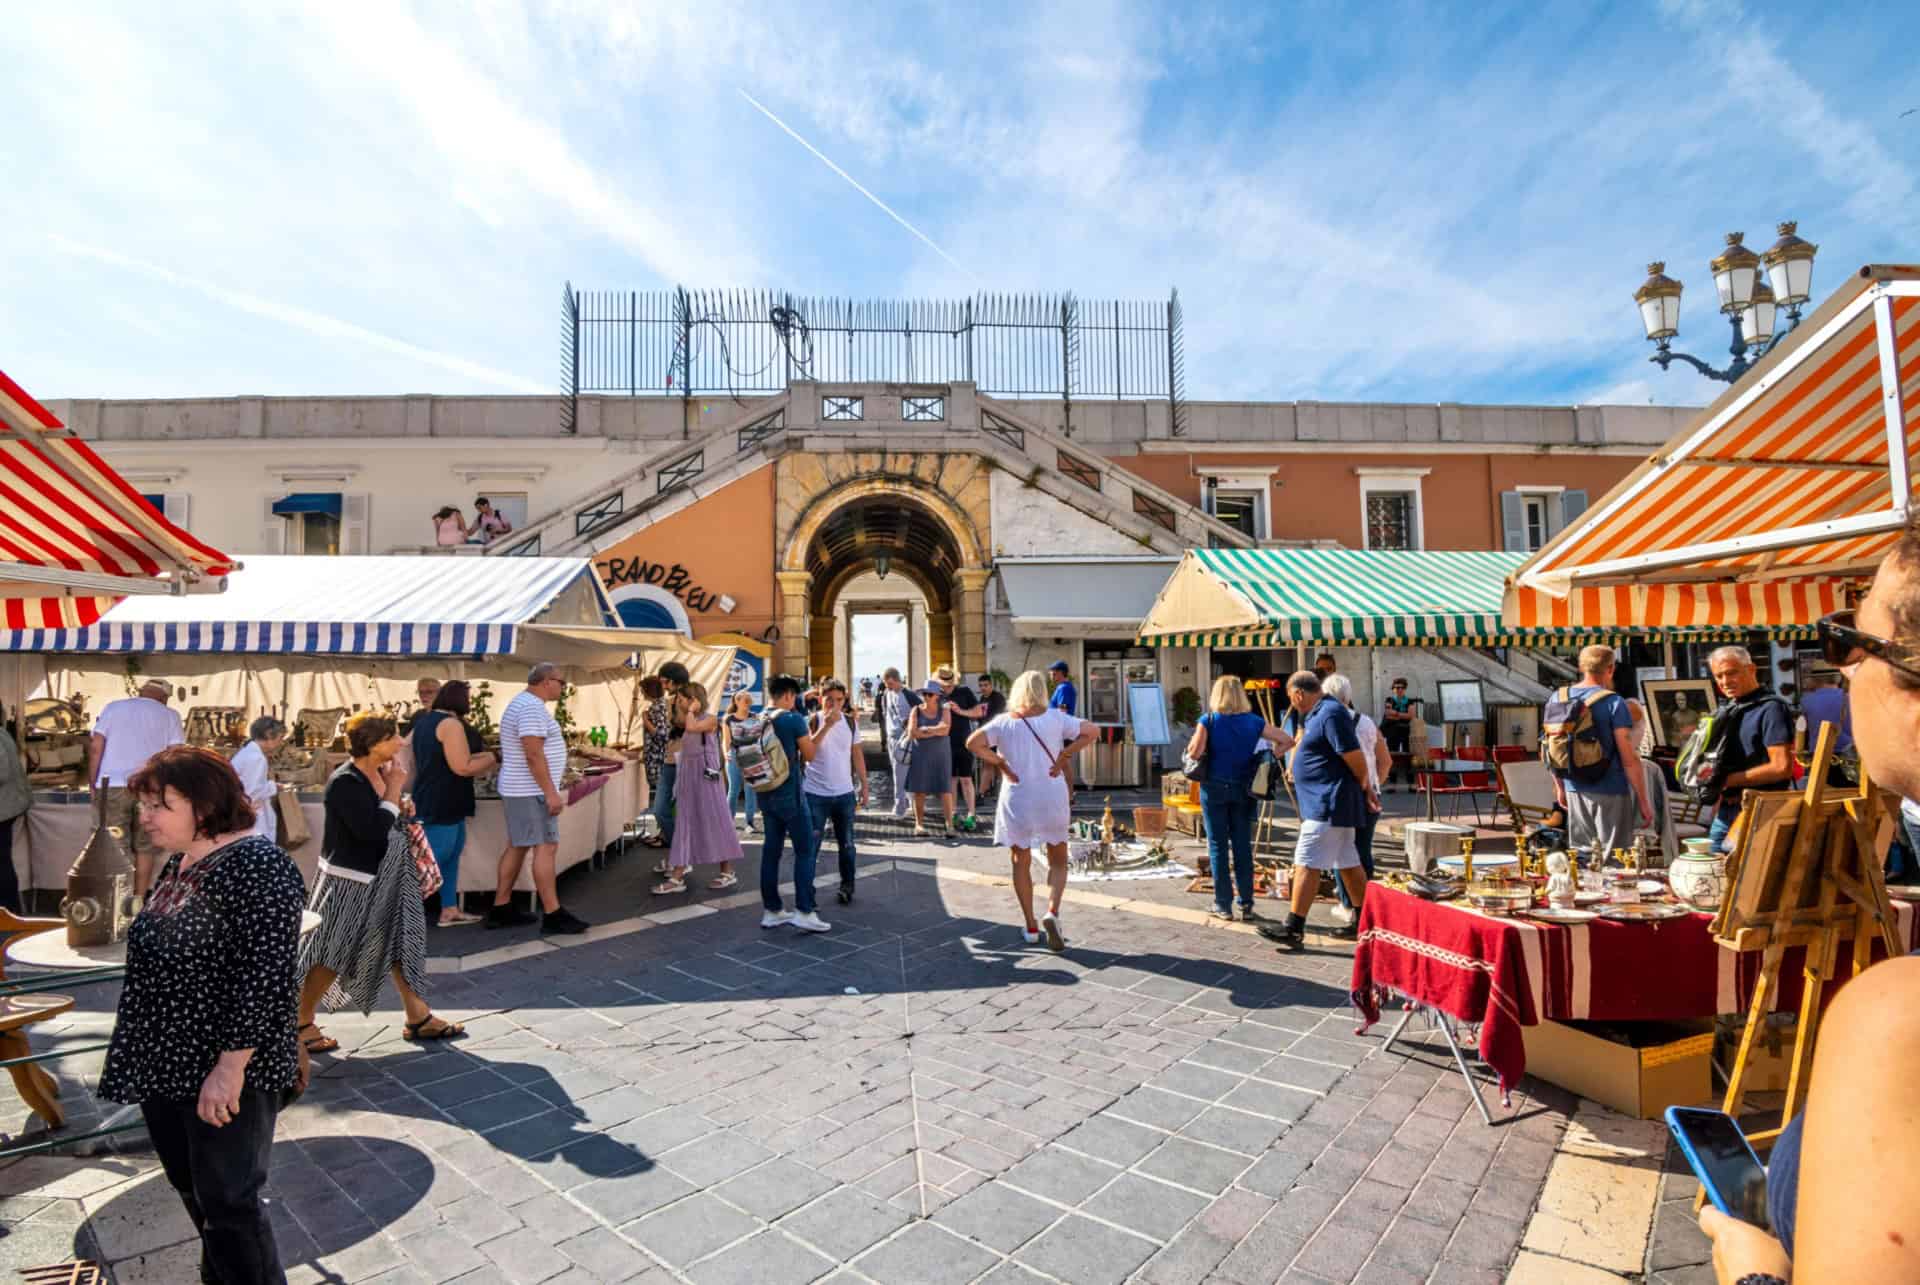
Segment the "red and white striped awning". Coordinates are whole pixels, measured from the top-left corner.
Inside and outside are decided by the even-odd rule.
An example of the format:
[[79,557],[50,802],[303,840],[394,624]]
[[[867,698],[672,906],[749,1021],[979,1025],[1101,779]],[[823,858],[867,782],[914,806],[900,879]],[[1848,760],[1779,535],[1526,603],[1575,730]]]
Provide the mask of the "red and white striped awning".
[[214,587],[238,562],[168,522],[82,440],[66,431],[60,421],[0,371],[0,629],[74,628],[91,625],[122,596],[134,593],[182,593],[195,586]]
[[1915,512],[1911,460],[1920,421],[1903,410],[1920,395],[1920,266],[1864,267],[1726,394],[1507,580],[1503,623],[1519,628],[1637,627],[1712,628],[1808,625],[1845,605],[1850,590],[1866,579]]

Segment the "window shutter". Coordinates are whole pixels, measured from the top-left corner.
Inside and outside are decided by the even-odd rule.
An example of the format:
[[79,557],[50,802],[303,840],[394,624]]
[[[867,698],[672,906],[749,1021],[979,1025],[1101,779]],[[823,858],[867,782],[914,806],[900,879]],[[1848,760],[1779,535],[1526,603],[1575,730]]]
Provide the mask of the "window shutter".
[[263,502],[262,523],[259,545],[261,553],[276,555],[286,552],[287,520],[273,512],[273,506],[281,497],[269,494]]
[[1560,495],[1560,523],[1555,529],[1555,534],[1571,524],[1584,513],[1588,505],[1588,494],[1583,490],[1566,490]]
[[190,493],[166,493],[164,497],[163,516],[173,525],[183,530],[190,530]]
[[1524,498],[1518,490],[1500,493],[1501,522],[1503,533],[1503,549],[1507,551],[1529,551],[1526,528]]
[[353,555],[363,555],[368,553],[370,499],[366,493],[352,493],[342,495],[342,518],[341,553]]

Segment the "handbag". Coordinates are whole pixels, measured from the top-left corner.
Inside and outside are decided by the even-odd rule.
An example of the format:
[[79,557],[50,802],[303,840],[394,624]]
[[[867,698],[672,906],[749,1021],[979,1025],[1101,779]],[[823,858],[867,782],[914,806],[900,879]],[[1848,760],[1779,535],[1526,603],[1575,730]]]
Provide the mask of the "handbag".
[[1262,749],[1256,757],[1254,771],[1249,783],[1249,794],[1256,800],[1269,801],[1276,798],[1281,777],[1278,758],[1270,749]]
[[442,873],[421,825],[416,821],[408,821],[405,825],[405,839],[416,870],[422,898],[430,897],[441,890],[444,881]]
[[1205,783],[1212,754],[1212,741],[1210,720],[1213,715],[1205,715],[1200,721],[1199,725],[1208,730],[1207,743],[1198,756],[1182,752],[1182,771],[1189,781],[1195,783]]

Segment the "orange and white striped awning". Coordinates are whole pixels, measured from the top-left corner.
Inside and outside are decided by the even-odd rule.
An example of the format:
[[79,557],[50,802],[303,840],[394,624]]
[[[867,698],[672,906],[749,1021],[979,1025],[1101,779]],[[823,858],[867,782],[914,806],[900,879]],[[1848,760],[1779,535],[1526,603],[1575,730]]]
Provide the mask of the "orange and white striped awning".
[[119,597],[133,593],[182,593],[195,586],[215,587],[238,562],[168,522],[82,440],[66,431],[60,421],[0,371],[0,630],[85,627],[94,623]]
[[1876,266],[1863,269],[1682,432],[1507,579],[1502,621],[1513,628],[1756,628],[1806,626],[1847,605],[1848,593],[1866,579],[1915,512],[1910,461],[1920,420],[1903,409],[1920,395],[1920,266]]

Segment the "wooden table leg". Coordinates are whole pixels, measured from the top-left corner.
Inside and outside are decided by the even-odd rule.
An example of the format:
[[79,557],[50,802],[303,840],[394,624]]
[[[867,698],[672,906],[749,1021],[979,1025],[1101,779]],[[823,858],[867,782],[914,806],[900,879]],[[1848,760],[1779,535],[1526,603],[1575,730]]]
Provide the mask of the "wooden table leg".
[[[9,1068],[16,1090],[30,1109],[44,1120],[50,1128],[60,1128],[64,1123],[64,1113],[59,1102],[57,1084],[49,1074],[36,1064],[21,1064]],[[0,1059],[30,1056],[31,1050],[25,1035],[18,1032],[0,1033]]]

